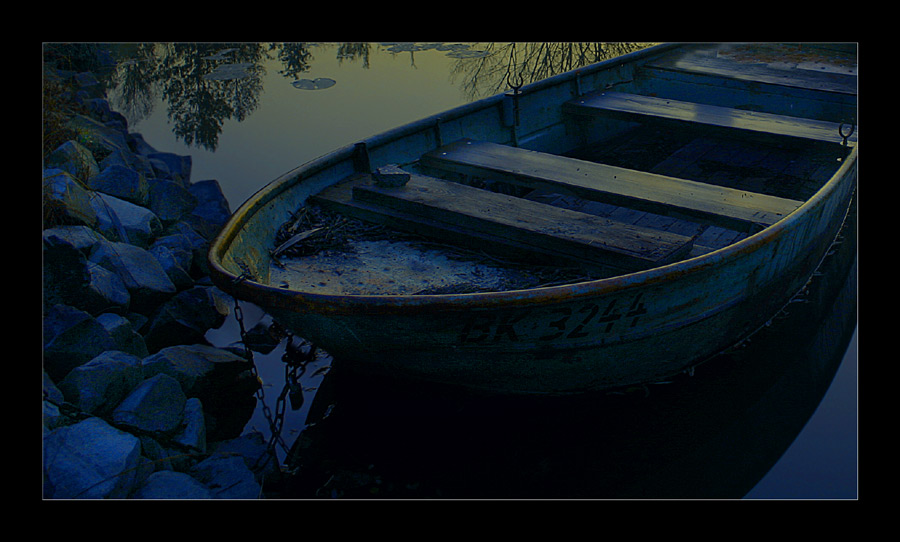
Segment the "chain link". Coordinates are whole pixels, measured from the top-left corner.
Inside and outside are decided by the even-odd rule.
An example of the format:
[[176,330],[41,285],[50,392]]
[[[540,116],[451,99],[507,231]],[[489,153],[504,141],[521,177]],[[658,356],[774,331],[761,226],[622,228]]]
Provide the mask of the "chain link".
[[[290,399],[293,410],[298,410],[303,402],[303,392],[299,382],[307,364],[316,358],[316,347],[312,344],[307,352],[303,352],[302,347],[294,346],[293,335],[275,323],[269,328],[286,341],[285,352],[281,358],[285,364],[285,385],[276,400],[274,413],[265,400],[265,391],[247,336],[243,312],[238,298],[234,297],[234,315],[239,327],[239,331],[245,357],[250,364],[250,372],[259,384],[255,394],[270,429],[270,435],[265,456],[259,459],[253,469],[261,471],[273,459],[277,460],[275,446],[280,445],[287,453],[288,447],[282,436],[287,403]],[[242,274],[234,279],[233,283],[236,284],[248,278],[247,274]]]

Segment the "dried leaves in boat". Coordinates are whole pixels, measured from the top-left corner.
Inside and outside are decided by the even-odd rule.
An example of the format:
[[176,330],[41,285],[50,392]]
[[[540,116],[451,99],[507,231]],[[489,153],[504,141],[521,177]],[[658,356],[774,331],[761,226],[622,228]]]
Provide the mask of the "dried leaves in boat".
[[301,208],[290,220],[283,224],[276,235],[275,247],[271,254],[275,257],[300,257],[315,254],[324,250],[348,249],[348,239],[382,239],[388,236],[383,226],[368,223],[331,212],[314,205],[309,205]]

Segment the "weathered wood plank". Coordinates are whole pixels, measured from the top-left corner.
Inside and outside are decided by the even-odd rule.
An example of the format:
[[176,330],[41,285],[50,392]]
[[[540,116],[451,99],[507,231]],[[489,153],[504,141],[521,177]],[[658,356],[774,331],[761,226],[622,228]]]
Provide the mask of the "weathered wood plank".
[[723,77],[753,83],[761,83],[838,94],[857,95],[858,78],[853,75],[838,73],[797,69],[785,69],[771,68],[761,64],[740,63],[717,58],[698,55],[687,55],[679,57],[666,57],[646,65],[644,69],[655,69]]
[[[694,123],[725,128],[842,144],[843,139],[839,131],[840,124],[831,122],[743,110],[619,92],[596,92],[579,97],[565,104],[564,109],[572,114],[587,115],[608,115],[635,121],[644,118],[654,118],[687,123]],[[848,140],[848,145],[856,144],[859,135],[855,130]],[[844,130],[849,133],[849,126]]]
[[692,237],[622,223],[608,219],[414,174],[404,187],[383,187],[375,185],[368,176],[364,175],[342,186],[327,189],[315,197],[316,201],[339,206],[343,212],[370,220],[385,221],[421,233],[423,222],[432,233],[435,228],[443,230],[440,236],[445,239],[464,238],[491,241],[540,255],[560,255],[569,260],[596,266],[635,270],[653,267],[681,259],[689,253],[692,246]]
[[751,231],[756,225],[769,226],[799,207],[801,202],[772,196],[606,165],[501,145],[464,139],[425,154],[420,161],[423,166],[470,175],[499,178],[533,187],[551,187],[570,191],[581,197],[666,215],[687,218],[742,231]]

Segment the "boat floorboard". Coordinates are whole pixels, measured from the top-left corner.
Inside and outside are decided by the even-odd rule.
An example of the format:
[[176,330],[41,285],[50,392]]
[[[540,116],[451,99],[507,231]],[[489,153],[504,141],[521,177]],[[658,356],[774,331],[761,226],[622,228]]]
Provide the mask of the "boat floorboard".
[[369,175],[363,174],[322,192],[314,198],[316,202],[355,217],[385,223],[415,232],[426,230],[433,236],[466,244],[481,243],[499,244],[511,250],[529,253],[535,259],[545,256],[557,257],[591,267],[610,267],[628,270],[646,269],[682,259],[688,255],[692,247],[692,237],[617,219],[614,215],[603,217],[541,202],[497,193],[421,175],[413,175],[403,187],[379,187]]

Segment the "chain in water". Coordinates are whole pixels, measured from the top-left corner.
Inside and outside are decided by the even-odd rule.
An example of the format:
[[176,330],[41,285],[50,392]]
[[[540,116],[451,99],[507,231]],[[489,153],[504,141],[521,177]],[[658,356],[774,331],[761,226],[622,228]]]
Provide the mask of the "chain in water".
[[[281,435],[284,423],[284,417],[288,400],[290,400],[293,410],[299,409],[303,401],[302,389],[299,382],[307,364],[316,357],[316,348],[313,344],[306,353],[300,347],[294,345],[292,335],[283,329],[279,334],[286,338],[286,348],[281,360],[285,362],[285,383],[284,387],[276,400],[274,413],[265,400],[265,393],[263,383],[257,369],[252,351],[249,346],[243,313],[239,300],[235,296],[234,315],[238,323],[241,340],[244,350],[245,358],[249,361],[251,374],[258,381],[258,387],[255,394],[270,429],[270,437],[267,447],[267,453],[255,464],[255,469],[262,470],[271,459],[276,459],[275,446],[280,444],[286,452],[288,448]],[[243,274],[235,278],[235,283],[245,280],[247,276]]]

